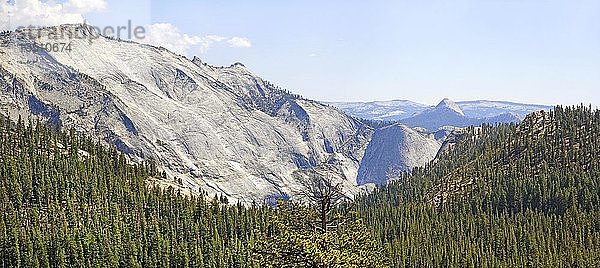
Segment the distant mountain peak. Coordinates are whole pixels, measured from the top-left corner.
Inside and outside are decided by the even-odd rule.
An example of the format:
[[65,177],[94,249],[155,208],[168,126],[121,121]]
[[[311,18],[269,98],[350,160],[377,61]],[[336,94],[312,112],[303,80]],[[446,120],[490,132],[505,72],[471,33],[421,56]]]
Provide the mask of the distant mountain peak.
[[356,117],[370,120],[393,121],[400,121],[412,127],[422,127],[432,132],[438,131],[440,127],[450,126],[453,127],[463,127],[471,125],[479,125],[482,123],[494,124],[501,123],[518,122],[531,112],[542,110],[549,110],[554,107],[548,106],[532,104],[525,104],[502,101],[495,101],[483,100],[455,102],[449,99],[444,99],[437,106],[433,106],[400,100],[381,101],[369,102],[355,102],[351,103],[337,102],[331,104]]
[[448,109],[457,113],[463,116],[464,116],[464,113],[460,107],[453,101],[447,98],[444,98],[436,107],[436,109]]
[[236,62],[229,67],[240,67],[245,68],[245,65],[243,63],[239,62]]

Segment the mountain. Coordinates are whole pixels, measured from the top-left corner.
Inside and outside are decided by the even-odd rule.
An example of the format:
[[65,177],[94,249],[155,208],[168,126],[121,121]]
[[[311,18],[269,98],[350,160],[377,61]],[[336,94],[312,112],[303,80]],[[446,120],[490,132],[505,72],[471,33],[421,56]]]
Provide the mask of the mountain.
[[[190,60],[160,48],[101,37],[94,39],[70,39],[72,52],[25,51],[19,47],[32,45],[32,41],[21,35],[3,35],[0,57],[1,69],[0,85],[4,110],[14,118],[17,113],[26,117],[32,114],[47,118],[64,126],[99,138],[114,146],[134,159],[156,159],[169,175],[170,181],[157,181],[194,193],[205,191],[212,195],[216,193],[224,194],[233,201],[260,201],[270,195],[288,195],[299,185],[292,175],[295,170],[316,168],[328,160],[344,172],[337,175],[350,192],[357,193],[356,176],[360,161],[373,130],[334,108],[290,94],[255,75],[241,64],[221,68],[204,64],[198,59]],[[41,38],[35,41],[39,43],[56,42],[48,36],[54,31],[91,37],[95,35],[92,27],[85,25],[66,25],[41,29]],[[17,42],[17,46],[8,45],[9,41]]]
[[455,102],[447,98],[444,98],[435,108],[435,110],[443,112],[452,114],[456,114],[460,116],[465,116],[464,112],[461,109]]
[[409,118],[402,119],[401,122],[412,127],[420,127],[432,131],[438,130],[442,127],[447,126],[463,127],[468,125],[471,123],[471,119],[466,117],[460,108],[455,103],[448,99],[443,99],[436,107],[425,110]]
[[[312,170],[326,170],[342,184],[348,195],[353,195],[361,191],[356,178],[366,149],[374,132],[373,128],[333,107],[292,94],[262,79],[240,63],[225,67],[210,66],[197,58],[191,60],[162,48],[99,36],[90,25],[65,25],[54,27],[22,30],[0,34],[0,112],[14,119],[20,115],[24,118],[38,117],[96,138],[126,154],[133,162],[154,158],[167,174],[166,179],[155,179],[152,183],[173,187],[187,193],[223,194],[232,202],[262,201],[271,197],[292,195],[300,186],[296,173]],[[36,44],[70,42],[68,50],[47,52]],[[62,36],[72,39],[56,39]]]
[[393,100],[391,101],[359,102],[325,102],[328,104],[339,108],[343,111],[353,116],[360,118],[372,120],[391,121],[396,121],[410,117],[428,108],[430,106],[406,100]]
[[[475,123],[481,122],[496,123],[512,122],[516,120],[521,121],[527,114],[541,110],[550,110],[552,106],[529,104],[523,104],[510,102],[481,100],[479,101],[470,101],[456,102],[454,109],[466,117],[472,119],[478,119]],[[394,101],[354,102],[329,102],[328,104],[332,105],[355,117],[372,120],[393,121],[401,121],[437,107],[426,105],[404,100],[400,101],[396,100]],[[438,125],[451,125],[453,121],[446,121]],[[455,120],[455,117],[450,118]]]
[[553,106],[530,104],[524,104],[511,102],[479,100],[480,101],[467,101],[457,102],[457,103],[466,116],[473,118],[491,118],[507,113],[516,115],[522,121],[528,114],[543,110],[548,111],[553,108]]
[[393,179],[403,172],[409,170],[413,167],[417,167],[424,166],[436,157],[437,152],[441,146],[441,143],[433,138],[432,135],[421,133],[404,125],[398,123],[385,127],[376,130],[367,148],[359,169],[357,180],[359,184],[373,183],[378,185],[385,184],[388,180]]
[[491,124],[516,122],[520,121],[517,115],[506,113],[486,118],[474,118],[466,116],[458,104],[448,99],[443,99],[437,106],[423,111],[411,117],[400,120],[402,123],[412,127],[417,127],[426,129],[427,131],[434,132],[442,129],[467,127],[472,125],[477,126],[483,123]]

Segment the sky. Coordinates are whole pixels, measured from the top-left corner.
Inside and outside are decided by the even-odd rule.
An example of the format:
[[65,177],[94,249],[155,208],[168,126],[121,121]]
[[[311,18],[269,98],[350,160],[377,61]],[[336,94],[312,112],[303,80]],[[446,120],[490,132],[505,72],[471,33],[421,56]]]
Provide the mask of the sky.
[[23,24],[54,24],[85,20],[94,25],[103,26],[142,25],[149,31],[143,42],[162,46],[189,57],[197,56],[207,63],[220,66],[240,62],[261,77],[308,98],[326,101],[363,101],[405,99],[433,105],[446,97],[456,100],[501,100],[545,104],[572,104],[585,103],[600,107],[600,1],[503,0],[443,1],[345,1],[217,0],[161,1],[71,0],[63,1],[11,0],[0,5],[0,26],[7,23],[8,9],[12,26]]

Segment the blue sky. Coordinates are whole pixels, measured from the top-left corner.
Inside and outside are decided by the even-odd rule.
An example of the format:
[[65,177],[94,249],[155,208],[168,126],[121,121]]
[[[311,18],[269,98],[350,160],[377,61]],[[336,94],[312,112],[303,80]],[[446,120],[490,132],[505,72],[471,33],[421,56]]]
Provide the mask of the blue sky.
[[[210,64],[222,66],[241,61],[250,69],[268,80],[312,99],[334,101],[362,101],[396,99],[406,99],[433,104],[446,97],[458,100],[488,99],[550,104],[600,103],[600,1],[537,1],[533,0],[477,1],[268,1],[261,0],[165,1],[134,1],[88,0],[107,3],[103,10],[86,13],[85,17],[95,25],[124,25],[128,19],[139,25],[165,23],[196,41],[181,47],[188,56],[197,55]],[[166,36],[163,42],[180,41],[184,39]],[[244,41],[234,45],[232,38]]]

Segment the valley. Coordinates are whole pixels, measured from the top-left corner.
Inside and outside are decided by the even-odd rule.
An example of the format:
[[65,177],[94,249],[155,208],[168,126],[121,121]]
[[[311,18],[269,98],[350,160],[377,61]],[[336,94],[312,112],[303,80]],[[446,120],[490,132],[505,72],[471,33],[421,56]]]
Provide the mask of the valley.
[[[260,77],[240,62],[222,67],[209,65],[199,57],[189,58],[160,47],[100,35],[88,24],[65,24],[58,26],[4,32],[0,34],[0,210],[0,267],[448,267],[597,267],[600,262],[600,139],[600,111],[590,105],[553,106],[484,100],[455,102],[447,97],[434,106],[403,100],[367,102],[321,102],[305,98]],[[54,31],[68,32],[84,38],[69,39],[70,51],[20,48],[47,42]],[[32,38],[26,31],[40,33]]]

